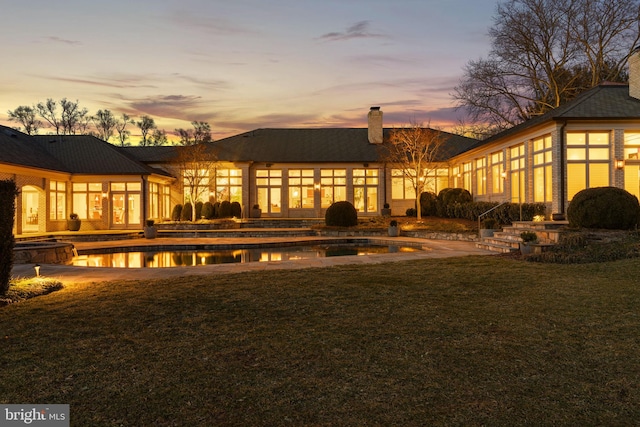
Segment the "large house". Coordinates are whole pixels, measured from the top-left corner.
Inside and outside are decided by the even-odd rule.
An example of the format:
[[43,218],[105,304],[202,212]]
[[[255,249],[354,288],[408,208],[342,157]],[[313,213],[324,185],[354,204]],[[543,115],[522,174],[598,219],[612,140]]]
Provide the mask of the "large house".
[[[407,208],[414,206],[415,194],[399,169],[383,161],[379,147],[385,143],[392,129],[384,128],[380,108],[372,107],[368,114],[368,128],[258,129],[211,143],[199,155],[201,159],[215,160],[215,168],[206,170],[206,176],[194,183],[188,179],[199,172],[197,163],[185,162],[184,147],[118,147],[90,136],[29,136],[6,127],[0,127],[0,179],[14,178],[21,192],[17,200],[16,233],[63,231],[70,212],[80,215],[83,230],[141,229],[145,218],[169,219],[173,206],[197,195],[199,200],[238,201],[246,214],[254,204],[261,206],[263,217],[284,218],[322,217],[327,207],[335,201],[347,200],[353,203],[360,215],[379,215],[385,203],[389,204],[394,215],[403,215]],[[549,213],[564,213],[573,196],[585,187],[616,186],[640,197],[640,51],[635,51],[630,59],[630,84],[601,84],[562,106],[483,141],[445,133],[440,165],[426,178],[429,191],[437,192],[446,187],[461,187],[470,191],[477,201],[545,202]]]

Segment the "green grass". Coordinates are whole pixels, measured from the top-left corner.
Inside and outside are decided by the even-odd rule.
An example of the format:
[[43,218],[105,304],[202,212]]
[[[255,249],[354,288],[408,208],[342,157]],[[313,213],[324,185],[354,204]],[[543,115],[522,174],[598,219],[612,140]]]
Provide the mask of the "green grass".
[[505,425],[635,425],[640,418],[640,289],[637,285],[640,265],[636,260],[576,265],[540,264],[488,256],[302,270],[286,270],[153,281],[68,285],[62,290],[0,309],[0,403],[69,403],[73,426],[153,426],[404,425]]

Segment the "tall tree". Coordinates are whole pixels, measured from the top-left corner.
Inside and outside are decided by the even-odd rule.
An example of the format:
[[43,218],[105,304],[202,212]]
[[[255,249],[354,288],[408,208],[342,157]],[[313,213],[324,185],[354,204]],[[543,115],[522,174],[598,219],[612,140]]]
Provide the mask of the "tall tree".
[[193,121],[191,123],[194,129],[187,129],[187,130],[180,128],[174,130],[179,137],[179,144],[186,146],[196,144],[213,142],[210,125],[207,122]]
[[121,117],[117,120],[115,128],[118,133],[118,139],[122,147],[128,145],[127,141],[131,133],[126,127],[130,124],[135,124],[135,121],[131,119],[129,115],[125,113],[122,113]]
[[136,126],[137,125],[141,132],[141,136],[140,145],[145,146],[150,145],[151,140],[150,139],[150,133],[157,127],[155,123],[154,119],[147,115],[143,115],[140,120],[136,122]]
[[57,110],[57,102],[50,98],[45,102],[39,102],[36,106],[37,112],[55,131],[56,136],[61,134],[62,124],[61,120],[58,115]]
[[37,112],[43,119],[47,121],[54,130],[56,135],[69,135],[79,133],[87,133],[90,122],[90,117],[86,108],[80,108],[78,101],[70,101],[65,98],[61,99],[59,103],[61,110],[58,116],[58,103],[49,97],[45,103],[41,102],[36,105]]
[[411,123],[410,125],[400,128],[391,131],[388,141],[380,147],[381,158],[395,169],[402,170],[405,181],[411,184],[415,193],[418,219],[421,219],[420,196],[427,188],[428,176],[438,168],[437,160],[444,141],[443,133],[439,130],[430,128],[417,123]]
[[493,44],[487,58],[471,61],[465,66],[463,78],[453,94],[459,105],[468,111],[472,121],[487,123],[497,129],[507,128],[557,107],[587,89],[605,81],[624,81],[627,77],[624,69],[628,56],[640,39],[640,3],[636,0],[507,0],[498,4],[493,27],[488,31]]
[[115,128],[118,123],[117,119],[110,110],[107,109],[103,110],[98,110],[96,114],[92,118],[100,138],[108,142],[111,137],[113,136]]
[[16,129],[22,132],[22,130],[29,135],[34,135],[38,133],[39,128],[41,128],[43,123],[37,119],[36,115],[37,113],[35,107],[23,106],[19,106],[13,111],[9,110],[8,113],[10,121],[14,121],[19,123],[23,126]]
[[157,146],[166,145],[168,142],[166,131],[157,128],[155,129],[154,129],[152,133],[149,141],[150,145]]

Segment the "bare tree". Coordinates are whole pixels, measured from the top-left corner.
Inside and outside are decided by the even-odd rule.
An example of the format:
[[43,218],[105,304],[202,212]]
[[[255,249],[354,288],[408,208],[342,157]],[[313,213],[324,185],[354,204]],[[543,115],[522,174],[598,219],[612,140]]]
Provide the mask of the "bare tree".
[[391,164],[393,168],[402,170],[403,176],[412,186],[415,192],[418,219],[421,219],[420,196],[426,189],[428,175],[437,169],[438,154],[442,148],[444,140],[442,132],[437,129],[433,129],[420,123],[411,123],[410,126],[395,129],[391,131],[388,141],[381,146],[381,156],[384,161]]
[[109,109],[103,110],[98,110],[95,116],[91,117],[94,123],[100,138],[108,142],[113,135],[115,129],[118,122],[116,118]]
[[149,141],[150,145],[157,146],[166,145],[168,142],[166,131],[157,128],[153,130],[153,131]]
[[122,113],[121,117],[117,120],[115,128],[118,133],[118,139],[121,146],[128,145],[127,141],[131,133],[127,128],[127,125],[131,124],[135,124],[135,121],[131,119],[131,117],[125,113]]
[[156,130],[156,125],[154,119],[147,115],[143,115],[140,120],[136,122],[136,124],[140,130],[142,138],[139,145],[144,146],[150,145],[150,134],[155,128]]
[[90,122],[90,117],[88,114],[88,109],[84,108],[80,108],[78,101],[73,102],[63,98],[60,102],[61,110],[61,121],[64,134],[72,135],[78,133],[87,133]]
[[209,187],[215,178],[217,168],[218,160],[211,143],[201,143],[177,147],[177,161],[181,170],[187,201],[194,203],[198,201],[206,201],[202,199],[204,189]]
[[181,128],[175,130],[180,139],[179,140],[179,144],[186,146],[196,144],[213,142],[210,125],[206,122],[192,121],[191,123],[194,129],[190,129],[186,130]]
[[61,134],[62,124],[61,120],[58,116],[57,111],[57,103],[53,99],[49,98],[45,103],[39,102],[36,106],[37,111],[40,116],[54,128],[56,136]]
[[461,107],[466,107],[473,121],[487,123],[497,129],[507,128],[557,107],[587,89],[607,80],[623,81],[627,78],[624,69],[628,56],[640,39],[640,9],[638,0],[507,0],[497,5],[494,26],[488,31],[492,41],[492,48],[487,58],[469,62],[464,70],[464,75],[453,96]]
[[[14,121],[20,123],[24,129],[24,132],[29,135],[33,135],[37,134],[43,123],[35,117],[37,113],[35,107],[23,106],[19,106],[13,111],[9,110],[8,113],[10,121]],[[22,131],[22,128],[18,127],[17,130]]]

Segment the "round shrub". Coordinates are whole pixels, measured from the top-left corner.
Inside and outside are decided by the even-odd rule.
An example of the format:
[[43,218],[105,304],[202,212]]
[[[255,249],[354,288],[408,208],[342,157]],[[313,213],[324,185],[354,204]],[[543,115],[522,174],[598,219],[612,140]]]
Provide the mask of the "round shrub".
[[580,191],[574,197],[567,210],[567,216],[570,226],[582,228],[623,229],[632,229],[637,225],[640,213],[640,206],[637,198],[625,190],[614,187],[597,187]]
[[436,215],[437,211],[437,195],[432,192],[423,192],[420,196],[420,200],[421,216],[432,216]]
[[473,198],[469,191],[463,188],[444,188],[438,195],[438,200],[447,205],[455,203],[465,203],[472,202]]
[[242,209],[240,203],[236,201],[232,202],[231,203],[231,215],[232,217],[241,218],[242,213]]
[[185,203],[181,213],[181,220],[186,221],[191,221],[193,216],[193,206],[190,202],[186,202],[188,203]]
[[357,212],[354,206],[349,201],[340,201],[334,203],[326,210],[325,217],[325,222],[327,226],[338,226],[347,227],[356,226],[358,222],[357,217]]
[[183,205],[182,204],[179,204],[175,205],[172,211],[171,218],[172,221],[180,221],[181,215],[183,209]]
[[208,220],[213,218],[214,216],[214,211],[213,204],[210,202],[206,202],[203,204],[201,216]]
[[417,210],[414,208],[408,208],[405,212],[406,216],[409,217],[417,217]]
[[212,218],[216,218],[220,217],[219,212],[220,206],[220,202],[214,202],[213,205],[213,214]]
[[232,217],[232,210],[230,201],[226,200],[221,202],[219,208],[218,213],[218,217],[221,218],[227,218]]

